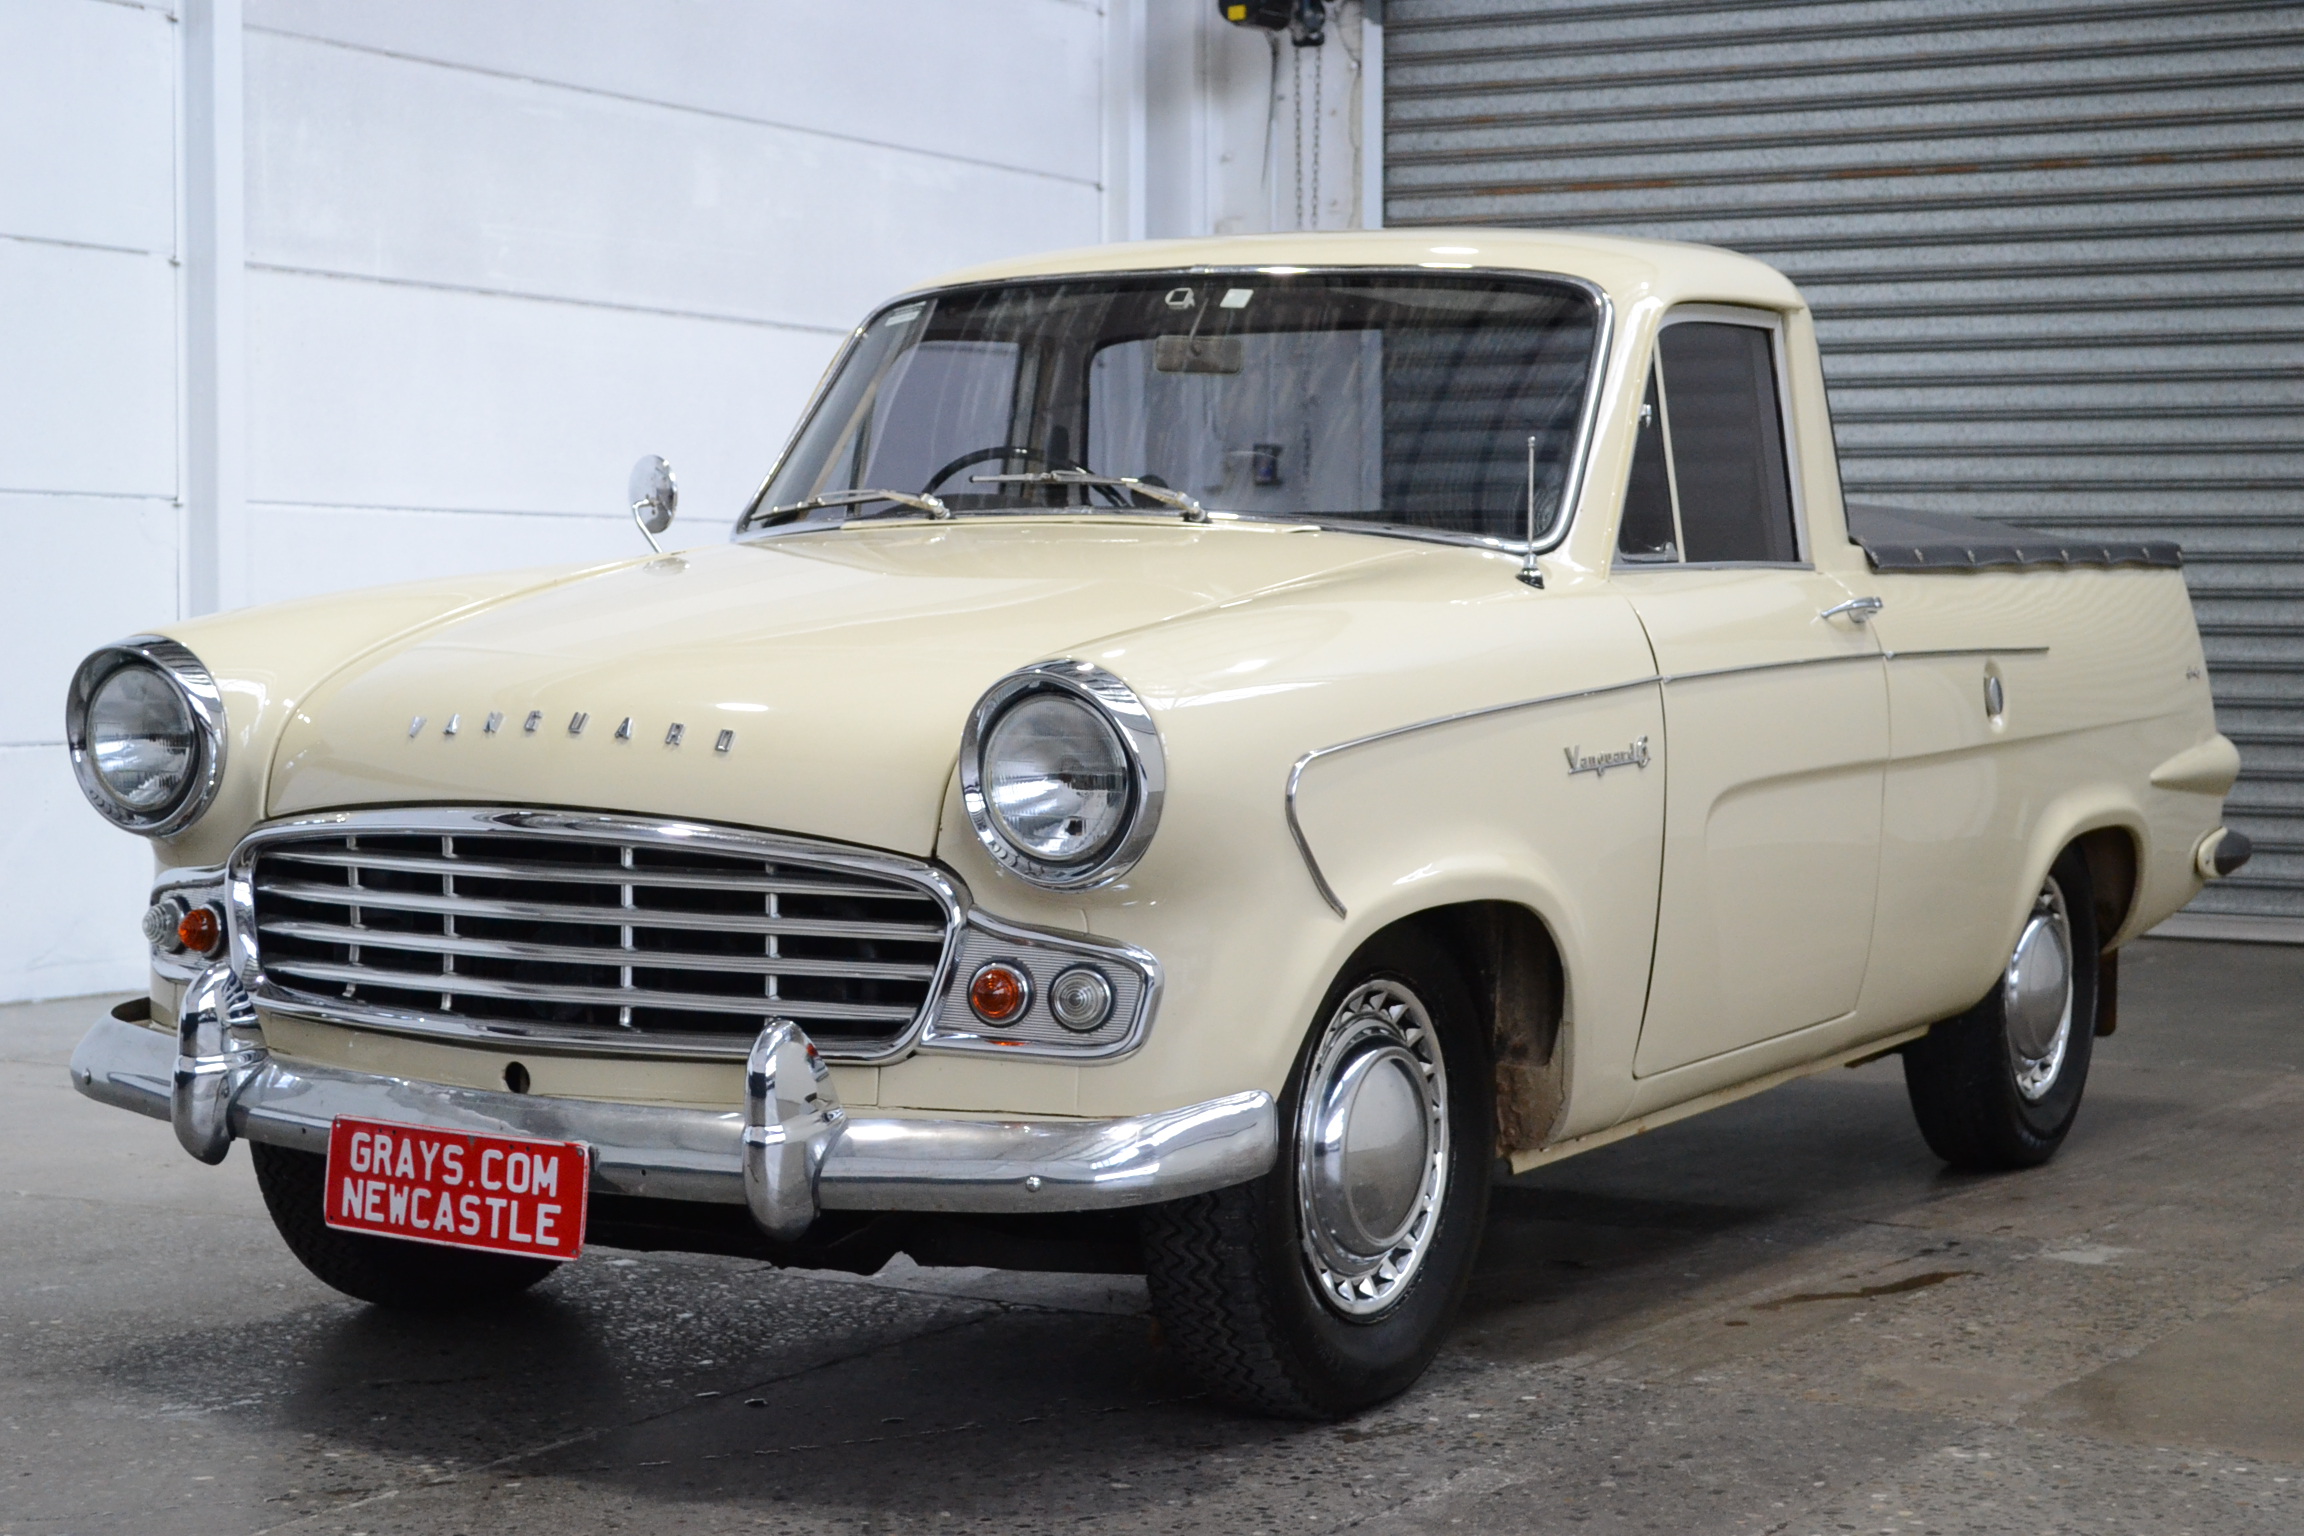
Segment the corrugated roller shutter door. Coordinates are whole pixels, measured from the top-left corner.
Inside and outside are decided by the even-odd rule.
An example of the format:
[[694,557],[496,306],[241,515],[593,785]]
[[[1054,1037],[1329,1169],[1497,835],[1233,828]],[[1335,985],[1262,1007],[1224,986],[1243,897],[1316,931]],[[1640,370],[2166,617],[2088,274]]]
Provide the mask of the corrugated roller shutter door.
[[2026,0],[1645,0],[1510,6],[1491,0],[1392,0],[1386,12],[1386,222],[1584,228],[1722,244],[1769,260],[1800,282],[1818,317],[1848,494],[2085,534],[2179,539],[2208,649],[2222,728],[2240,744],[2245,767],[2229,813],[2260,850],[2243,876],[2214,886],[2191,908],[2304,939],[2304,294],[2304,6],[2245,0],[2081,4]]

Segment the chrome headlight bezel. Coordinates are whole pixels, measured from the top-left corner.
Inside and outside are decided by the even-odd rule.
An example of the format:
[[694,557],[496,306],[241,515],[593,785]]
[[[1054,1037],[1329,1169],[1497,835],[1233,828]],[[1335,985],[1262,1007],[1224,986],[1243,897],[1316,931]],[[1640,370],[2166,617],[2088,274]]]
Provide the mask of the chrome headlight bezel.
[[[144,836],[164,837],[188,827],[208,809],[221,786],[226,756],[225,712],[220,690],[210,672],[188,648],[163,636],[140,635],[98,649],[83,660],[72,677],[66,701],[66,742],[76,780],[93,808],[113,824]],[[183,698],[194,725],[194,761],[182,787],[163,807],[146,812],[117,800],[96,770],[89,737],[89,712],[98,690],[119,671],[138,666],[158,674]]]
[[[1001,866],[1044,890],[1077,891],[1106,885],[1123,877],[1140,859],[1156,831],[1165,791],[1165,754],[1148,708],[1121,679],[1092,663],[1066,659],[1035,664],[1010,674],[985,692],[969,715],[963,731],[959,764],[963,805],[979,840]],[[1066,694],[1101,716],[1120,742],[1129,780],[1129,799],[1118,834],[1087,858],[1065,863],[1049,862],[1015,845],[1002,829],[986,797],[983,749],[994,727],[1008,709],[1029,696],[1049,692]]]

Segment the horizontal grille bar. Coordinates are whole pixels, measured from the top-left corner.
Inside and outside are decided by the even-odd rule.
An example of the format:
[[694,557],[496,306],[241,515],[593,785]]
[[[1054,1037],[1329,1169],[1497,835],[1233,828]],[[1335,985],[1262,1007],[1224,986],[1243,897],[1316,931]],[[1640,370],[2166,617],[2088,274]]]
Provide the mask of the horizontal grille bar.
[[[340,854],[285,850],[271,857],[279,861],[324,866],[472,877],[600,883],[599,869],[531,863],[488,862],[465,859],[434,859],[373,854]],[[698,874],[652,868],[637,872],[638,882],[649,887],[728,890],[789,895],[843,895],[886,898],[893,893],[879,885],[746,878],[722,874]]]
[[850,920],[827,921],[703,913],[661,909],[503,901],[457,895],[437,897],[391,891],[271,881],[259,883],[259,893],[380,910],[513,918],[607,926],[662,927],[748,933],[933,940],[943,933],[941,925]]
[[688,953],[662,950],[564,946],[430,934],[409,934],[340,925],[286,921],[260,923],[260,932],[360,947],[548,961],[576,965],[663,969],[721,971],[741,975],[855,975],[881,979],[932,980],[936,965],[867,961]]
[[830,1003],[795,1002],[787,999],[754,999],[620,987],[576,987],[563,984],[526,984],[456,975],[433,978],[420,973],[391,973],[360,966],[295,961],[275,963],[273,969],[285,974],[357,984],[384,984],[410,991],[425,991],[430,980],[452,985],[457,994],[536,1000],[589,1002],[720,1013],[743,1012],[759,1018],[767,1015],[886,1021],[909,1020],[913,1010]]

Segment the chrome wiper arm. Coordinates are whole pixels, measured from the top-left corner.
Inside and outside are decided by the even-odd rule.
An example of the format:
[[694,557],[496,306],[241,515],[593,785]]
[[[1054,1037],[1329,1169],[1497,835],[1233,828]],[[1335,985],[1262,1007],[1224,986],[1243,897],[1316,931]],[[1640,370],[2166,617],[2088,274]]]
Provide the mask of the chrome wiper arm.
[[1102,475],[1080,470],[1045,470],[1008,474],[976,475],[969,477],[974,484],[1070,485],[1122,488],[1178,510],[1187,522],[1208,522],[1208,513],[1196,499],[1183,491],[1147,482],[1137,477]]
[[885,501],[927,512],[933,518],[941,520],[952,518],[948,505],[934,495],[872,488],[860,488],[852,490],[826,493],[797,502],[769,508],[749,520],[753,526],[766,527],[793,516],[825,507],[852,506],[877,501]]

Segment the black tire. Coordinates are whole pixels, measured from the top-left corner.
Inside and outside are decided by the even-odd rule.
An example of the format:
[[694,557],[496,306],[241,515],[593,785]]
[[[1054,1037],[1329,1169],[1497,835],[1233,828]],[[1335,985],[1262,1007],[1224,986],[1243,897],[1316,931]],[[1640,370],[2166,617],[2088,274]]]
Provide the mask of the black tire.
[[[1396,931],[1371,940],[1346,966],[1325,998],[1292,1073],[1280,1110],[1281,1154],[1273,1171],[1251,1183],[1147,1208],[1139,1226],[1151,1300],[1166,1342],[1215,1397],[1235,1407],[1274,1416],[1318,1420],[1338,1418],[1395,1396],[1418,1380],[1435,1355],[1472,1272],[1486,1217],[1493,1144],[1492,1073],[1486,1036],[1455,966],[1437,946],[1414,932]],[[1355,1318],[1322,1297],[1299,1197],[1299,1117],[1309,1069],[1347,1001],[1372,982],[1408,988],[1431,1021],[1444,1068],[1447,1135],[1446,1156],[1430,1159],[1445,1171],[1429,1196],[1430,1235],[1417,1262],[1375,1315]]]
[[560,1267],[554,1261],[489,1254],[338,1230],[324,1222],[325,1160],[322,1155],[251,1142],[250,1150],[261,1191],[275,1226],[293,1254],[317,1278],[346,1295],[384,1307],[420,1311],[451,1311],[489,1306],[526,1290]]
[[1903,1049],[1907,1090],[1920,1129],[1930,1148],[1954,1169],[1983,1172],[2035,1167],[2048,1161],[2066,1138],[2076,1117],[2090,1065],[2096,1018],[2099,941],[2087,866],[2078,848],[2067,849],[2054,864],[2041,899],[2058,894],[2069,926],[2072,958],[2068,1034],[2052,1074],[2028,1094],[2019,1087],[2018,1054],[2011,1044],[2006,991],[2000,982],[1967,1013],[1942,1023]]

